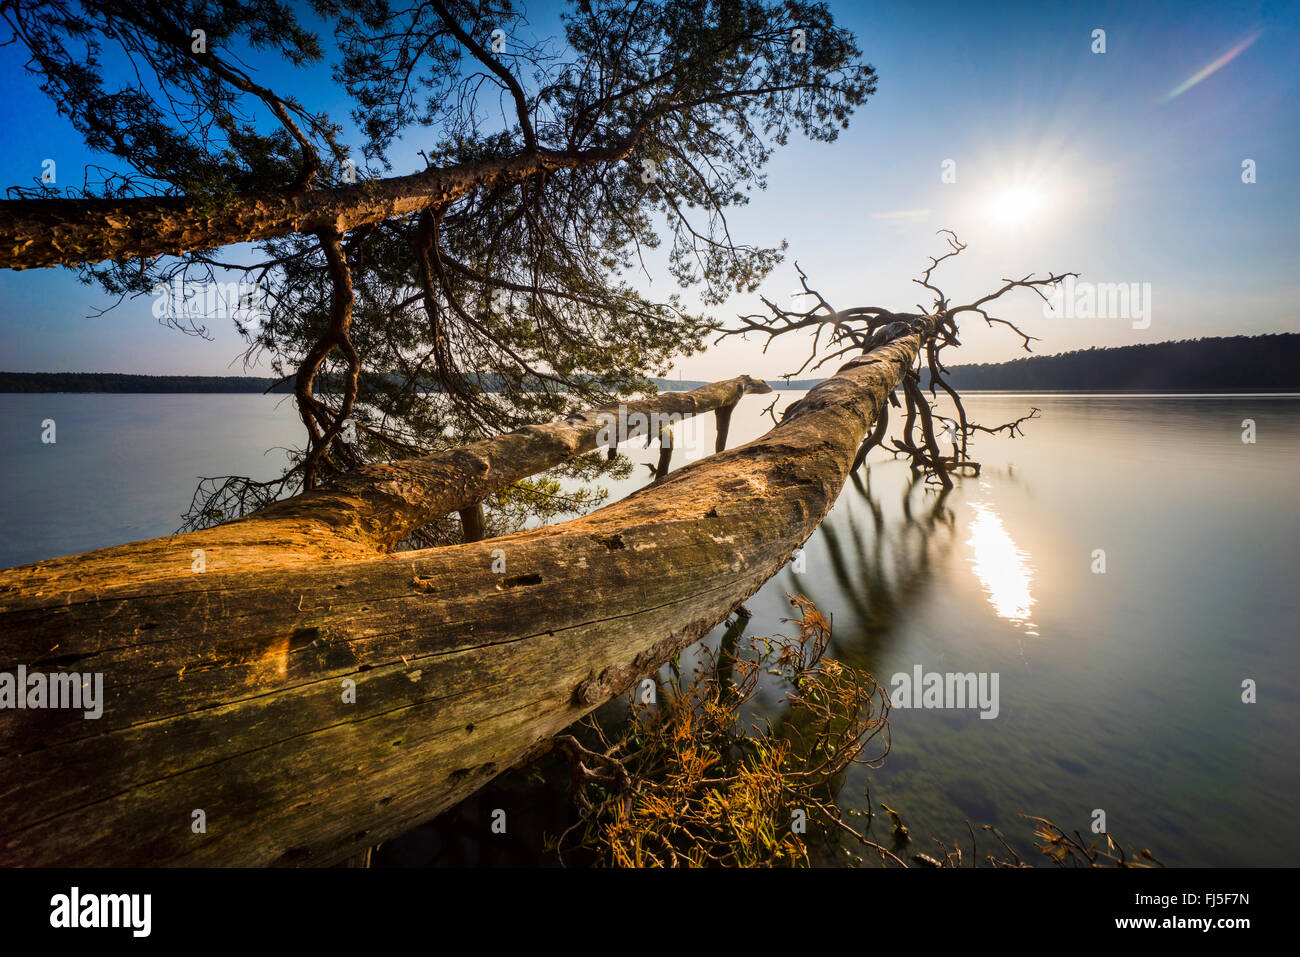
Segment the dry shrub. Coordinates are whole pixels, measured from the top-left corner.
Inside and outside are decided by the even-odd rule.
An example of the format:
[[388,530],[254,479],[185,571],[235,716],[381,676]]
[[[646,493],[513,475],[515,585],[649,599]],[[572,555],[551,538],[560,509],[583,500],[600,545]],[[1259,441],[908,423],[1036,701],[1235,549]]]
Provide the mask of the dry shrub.
[[[570,755],[573,794],[580,811],[579,821],[550,845],[562,858],[576,844],[600,863],[616,866],[798,866],[810,863],[806,836],[827,820],[843,827],[834,799],[837,780],[852,763],[877,764],[888,751],[888,696],[870,675],[824,657],[832,628],[810,600],[801,596],[790,599],[798,613],[796,637],[751,638],[742,646],[725,638],[717,653],[706,649],[688,681],[676,669],[649,705],[634,691],[627,720],[613,739],[597,722],[588,720],[580,733],[586,743],[566,734],[556,745]],[[745,727],[741,716],[759,689],[765,673],[786,687],[780,728],[760,719]]]
[[[935,840],[937,854],[912,853],[904,860],[910,837],[898,812],[881,803],[892,827],[893,850],[872,840],[845,821],[835,800],[845,771],[855,762],[877,768],[889,752],[889,696],[870,674],[825,657],[832,625],[805,596],[792,596],[797,635],[738,640],[742,625],[737,619],[715,652],[703,647],[699,663],[684,681],[677,660],[651,703],[634,689],[626,717],[613,732],[592,717],[553,743],[569,757],[570,792],[579,813],[576,822],[547,845],[562,861],[621,867],[662,866],[810,866],[809,836],[834,835],[868,850],[880,864],[905,867],[1028,867],[997,829],[986,824],[980,829],[997,840],[995,852],[979,852],[975,829],[969,825],[969,855],[960,844]],[[1075,830],[1073,836],[1047,819],[1021,815],[1035,824],[1036,848],[1058,867],[1163,867],[1149,851],[1126,852],[1106,834],[1089,843]],[[766,674],[785,687],[780,718],[744,722]],[[855,864],[863,860],[844,850]]]

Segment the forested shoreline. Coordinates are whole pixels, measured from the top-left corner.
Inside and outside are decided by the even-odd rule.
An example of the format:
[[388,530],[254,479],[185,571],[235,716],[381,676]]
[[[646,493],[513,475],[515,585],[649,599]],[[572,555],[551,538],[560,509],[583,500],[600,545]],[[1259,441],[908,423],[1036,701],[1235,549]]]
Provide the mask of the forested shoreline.
[[[1029,356],[1007,362],[956,366],[950,368],[952,386],[963,390],[1189,392],[1300,392],[1300,334],[1284,333],[1253,336],[1221,337],[1076,351],[1055,355]],[[138,394],[293,393],[292,381],[266,377],[155,375],[70,372],[48,373],[0,372],[0,393],[134,393]],[[702,381],[654,379],[661,391],[691,390],[706,384]],[[773,381],[777,388],[808,390],[823,379]],[[498,391],[489,377],[483,377],[488,392]],[[429,391],[439,391],[436,383],[429,383]],[[321,391],[331,391],[326,380]]]
[[1027,357],[1003,363],[953,366],[949,382],[959,390],[1193,392],[1292,392],[1300,389],[1300,334],[1284,333],[1253,336],[1219,337],[1110,348],[1097,348],[1054,355]]

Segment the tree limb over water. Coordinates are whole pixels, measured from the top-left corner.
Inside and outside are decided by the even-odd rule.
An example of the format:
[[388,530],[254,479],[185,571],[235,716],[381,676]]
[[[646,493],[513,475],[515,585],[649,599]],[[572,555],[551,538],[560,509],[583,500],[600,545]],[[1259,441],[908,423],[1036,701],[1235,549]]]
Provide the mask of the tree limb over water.
[[[146,576],[103,564],[97,553],[0,572],[0,669],[104,674],[102,718],[89,722],[77,711],[41,708],[9,712],[0,727],[0,864],[314,864],[338,862],[438,814],[699,638],[766,582],[817,527],[842,489],[858,447],[921,346],[917,335],[898,338],[851,362],[801,400],[770,433],[744,446],[692,463],[613,505],[563,524],[450,547],[385,554],[314,527],[300,530],[305,547],[340,552],[327,561],[286,562],[283,549],[259,563],[257,535],[251,535],[241,567],[220,574],[195,573],[189,548],[172,546],[170,575],[158,565],[168,540],[147,543],[159,556]],[[193,809],[204,808],[210,827],[201,835],[188,827]]]
[[[990,304],[1015,290],[1029,290],[1047,302],[1045,291],[1078,273],[1051,273],[1041,278],[1003,279],[1003,285],[993,292],[963,304],[954,303],[934,281],[935,269],[967,248],[950,229],[941,230],[949,250],[931,261],[916,283],[934,295],[931,307],[917,306],[918,312],[897,312],[880,306],[864,305],[837,311],[808,281],[807,274],[796,266],[803,290],[801,295],[814,300],[810,308],[802,311],[785,309],[763,296],[766,313],[739,316],[739,326],[722,330],[718,340],[755,333],[766,337],[763,352],[779,337],[795,334],[811,337],[808,356],[799,367],[786,375],[786,380],[849,355],[862,353],[903,336],[920,336],[916,368],[909,369],[902,382],[905,417],[901,435],[892,441],[893,452],[910,458],[914,467],[947,488],[952,488],[951,473],[965,470],[978,474],[980,465],[969,457],[969,438],[976,432],[1017,434],[1024,422],[1038,414],[1037,408],[1015,421],[990,428],[970,421],[959,393],[947,382],[942,350],[959,345],[958,318],[967,314],[979,315],[987,325],[1002,324],[1020,336],[1026,352],[1033,339],[1010,321],[990,314]],[[941,388],[954,404],[958,419],[951,423],[936,415],[934,404],[923,397],[921,370],[928,369],[928,390],[933,399]],[[874,429],[858,451],[855,468],[873,447],[886,447],[887,413],[883,409]],[[952,436],[952,453],[944,454],[939,447],[936,419],[944,423]],[[890,402],[897,406],[899,400],[891,395]]]
[[[89,149],[114,159],[120,168],[70,190],[43,181],[0,203],[0,268],[72,267],[119,299],[220,284],[231,275],[255,287],[259,319],[234,318],[252,363],[267,354],[274,374],[292,381],[307,443],[281,488],[309,489],[360,465],[407,456],[389,441],[394,435],[444,436],[451,447],[642,390],[677,357],[700,349],[710,322],[683,307],[677,294],[648,299],[627,280],[649,247],[664,246],[671,278],[710,305],[756,286],[780,258],[782,248],[751,245],[732,237],[728,210],[746,204],[771,154],[793,134],[830,142],[875,90],[875,72],[824,4],[801,0],[720,2],[585,0],[566,10],[559,35],[536,42],[523,10],[503,0],[447,0],[386,11],[365,0],[343,0],[321,13],[327,43],[285,3],[35,1],[0,6],[0,28]],[[253,79],[259,65],[320,65],[327,50],[336,56],[325,102],[349,101],[356,142],[331,117]],[[158,317],[182,331],[205,336],[216,315],[179,309]],[[393,174],[392,146],[404,137],[417,141],[424,168]],[[325,397],[320,378],[342,384],[337,397]],[[362,441],[341,440],[353,419]],[[495,396],[480,387],[485,376],[499,384]]]

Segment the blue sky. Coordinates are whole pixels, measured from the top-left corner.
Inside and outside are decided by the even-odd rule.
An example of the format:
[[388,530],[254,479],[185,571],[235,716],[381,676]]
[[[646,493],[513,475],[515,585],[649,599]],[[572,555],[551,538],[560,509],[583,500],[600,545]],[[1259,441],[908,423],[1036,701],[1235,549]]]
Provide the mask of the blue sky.
[[[790,242],[789,256],[763,290],[789,304],[796,260],[837,308],[866,303],[907,310],[926,298],[913,282],[931,255],[945,251],[936,230],[951,227],[970,248],[936,275],[954,301],[967,301],[995,288],[1003,277],[1073,269],[1084,281],[1150,284],[1150,324],[1140,329],[1127,319],[1046,318],[1036,298],[1017,293],[1000,313],[1041,338],[1037,352],[1242,333],[1300,331],[1300,4],[1293,3],[952,4],[830,2],[837,18],[856,33],[865,58],[879,70],[878,91],[832,145],[793,141],[768,167],[769,188],[731,218],[734,234],[750,243]],[[9,371],[80,371],[211,374],[242,373],[242,345],[232,329],[218,327],[213,342],[189,338],[159,325],[143,299],[88,319],[109,302],[66,270],[0,271],[0,368]],[[9,132],[0,163],[2,185],[30,185],[46,157],[56,159],[60,182],[79,181],[90,156],[9,47],[0,51],[0,127]],[[720,378],[743,372],[773,377],[797,367],[796,348],[784,343],[764,357],[757,342],[732,341],[679,364],[686,378]],[[295,74],[284,63],[258,76],[344,121],[348,103],[332,91],[325,68]],[[1016,336],[968,317],[956,361],[997,361],[1019,355]],[[648,292],[668,294],[675,286],[653,257],[649,276],[637,280]],[[548,36],[556,20],[548,4],[528,5],[533,30]],[[740,297],[715,311],[722,319],[757,308],[756,297]],[[1242,183],[1242,161],[1255,161],[1256,183]],[[1105,30],[1106,53],[1092,53],[1096,29]],[[943,182],[946,161],[956,180]]]

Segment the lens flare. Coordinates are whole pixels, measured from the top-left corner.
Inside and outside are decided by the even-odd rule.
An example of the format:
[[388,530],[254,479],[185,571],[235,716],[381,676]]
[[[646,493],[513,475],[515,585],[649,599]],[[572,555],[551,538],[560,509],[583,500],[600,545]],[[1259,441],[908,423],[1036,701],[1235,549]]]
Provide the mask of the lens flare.
[[1199,83],[1220,69],[1253,44],[1261,33],[1257,32],[1252,34],[1234,46],[1218,58],[1180,84],[1168,93],[1161,102],[1167,103]]

